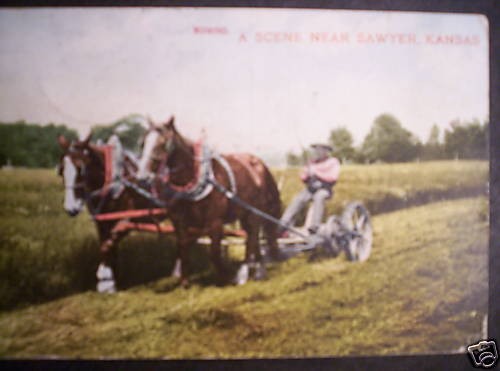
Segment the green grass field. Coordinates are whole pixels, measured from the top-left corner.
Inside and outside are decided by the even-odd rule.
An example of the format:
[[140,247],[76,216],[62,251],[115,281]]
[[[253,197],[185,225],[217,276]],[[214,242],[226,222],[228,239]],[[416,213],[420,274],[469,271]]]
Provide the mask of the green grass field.
[[[173,265],[175,245],[173,239],[135,233],[120,244],[120,285],[126,289],[112,296],[94,294],[95,270],[99,260],[96,232],[87,214],[71,219],[62,210],[62,181],[49,170],[0,170],[0,302],[4,310],[0,314],[0,357],[31,357],[55,355],[69,357],[151,357],[184,358],[313,356],[329,355],[427,353],[437,350],[454,351],[480,337],[482,321],[487,309],[487,252],[488,206],[486,198],[478,195],[486,188],[488,165],[484,162],[451,162],[360,166],[345,166],[329,209],[339,211],[348,200],[361,199],[375,213],[407,206],[402,210],[373,216],[374,244],[371,259],[360,264],[346,262],[344,256],[308,264],[306,256],[300,255],[282,264],[269,266],[269,280],[250,283],[242,287],[215,287],[205,247],[201,246],[192,251],[194,285],[188,290],[178,288],[174,279],[167,277]],[[274,172],[282,187],[282,200],[286,204],[300,187],[294,169]],[[451,200],[408,207],[447,198]]]
[[[329,213],[340,213],[347,203],[353,200],[361,200],[368,208],[372,214],[376,214],[422,204],[453,198],[467,197],[485,193],[488,176],[488,163],[483,161],[436,161],[432,162],[392,164],[354,165],[342,166],[339,180],[335,188],[335,196],[327,205]],[[281,192],[283,204],[288,204],[294,195],[301,190],[302,185],[298,179],[299,168],[295,169],[279,170],[274,172],[276,180],[281,186]]]
[[475,198],[445,202],[381,215],[374,218],[375,241],[372,255],[367,262],[355,264],[340,258],[308,263],[303,255],[271,268],[269,280],[261,282],[252,282],[242,287],[217,287],[196,282],[189,290],[174,287],[168,277],[112,295],[102,295],[90,292],[0,315],[0,355],[16,357],[34,357],[54,355],[69,357],[148,357],[175,358],[252,357],[270,357],[428,353],[438,350],[442,352],[454,351],[480,337],[482,319],[487,309],[487,224],[483,212],[486,200]]

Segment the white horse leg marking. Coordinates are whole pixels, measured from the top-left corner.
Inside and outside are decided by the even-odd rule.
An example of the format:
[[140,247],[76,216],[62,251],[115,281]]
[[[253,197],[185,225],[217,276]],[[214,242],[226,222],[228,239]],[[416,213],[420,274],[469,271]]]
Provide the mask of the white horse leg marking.
[[113,272],[111,268],[103,263],[101,263],[98,268],[96,274],[98,280],[97,287],[97,291],[100,293],[115,293],[116,289]]
[[242,264],[238,271],[234,280],[234,283],[238,285],[242,285],[246,283],[248,281],[249,277],[249,266],[247,263],[243,263],[245,264]]
[[150,172],[147,166],[151,159],[153,150],[156,144],[159,134],[157,131],[152,131],[147,134],[144,142],[144,146],[141,157],[139,161],[139,167],[137,173],[138,179],[144,179],[148,176]]
[[180,278],[181,276],[181,261],[178,257],[176,260],[176,262],[174,268],[171,275],[173,277]]
[[64,156],[64,170],[63,174],[65,186],[65,190],[64,209],[69,213],[76,213],[81,210],[83,204],[83,200],[75,198],[74,188],[76,181],[77,172],[76,168],[71,160],[69,156]]

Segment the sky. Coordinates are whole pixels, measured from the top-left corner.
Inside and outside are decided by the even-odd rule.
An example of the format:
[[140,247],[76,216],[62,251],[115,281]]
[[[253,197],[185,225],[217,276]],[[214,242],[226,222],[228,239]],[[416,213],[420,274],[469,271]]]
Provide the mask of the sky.
[[426,140],[434,123],[443,131],[454,120],[488,120],[489,114],[488,22],[483,15],[286,9],[129,8],[70,8],[4,9],[0,10],[0,122],[23,120],[36,123],[64,123],[85,136],[92,125],[111,123],[128,114],[137,113],[149,116],[158,123],[175,115],[179,132],[197,140],[205,131],[206,141],[222,152],[251,152],[265,156],[299,150],[311,143],[326,141],[332,128],[345,127],[353,134],[356,144],[360,144],[378,115],[389,112],[422,140]]

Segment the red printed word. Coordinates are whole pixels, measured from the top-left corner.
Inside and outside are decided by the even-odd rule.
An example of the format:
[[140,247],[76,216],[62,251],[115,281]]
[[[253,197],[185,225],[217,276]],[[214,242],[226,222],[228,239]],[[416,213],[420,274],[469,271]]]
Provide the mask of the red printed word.
[[297,43],[301,42],[302,38],[300,33],[294,32],[257,32],[255,36],[256,36],[255,41],[262,43]]
[[475,35],[435,35],[429,34],[431,35],[426,35],[425,40],[427,44],[438,45],[477,45],[481,42],[479,36]]
[[194,26],[192,31],[196,34],[220,34],[218,35],[228,34],[228,29],[225,27],[218,27],[198,26]]
[[407,34],[408,33],[357,33],[357,42],[364,44],[417,44],[417,38],[415,34],[411,33]]
[[340,33],[330,32],[311,32],[309,36],[309,39],[311,43],[349,43],[349,34],[345,32]]

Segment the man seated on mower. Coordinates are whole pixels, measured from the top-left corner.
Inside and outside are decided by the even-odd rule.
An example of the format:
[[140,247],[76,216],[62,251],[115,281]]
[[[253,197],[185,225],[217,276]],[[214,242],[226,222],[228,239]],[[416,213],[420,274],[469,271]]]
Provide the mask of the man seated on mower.
[[[311,223],[308,228],[309,234],[315,234],[319,227],[323,218],[325,200],[332,198],[333,192],[333,188],[339,176],[340,168],[340,164],[337,158],[331,156],[332,147],[325,144],[312,144],[312,154],[311,158],[302,170],[300,177],[305,184],[306,188],[296,196],[287,208],[282,216],[281,221],[287,227],[291,226],[295,218],[308,203],[312,200],[312,218]],[[283,235],[286,235],[286,231],[283,231]]]

